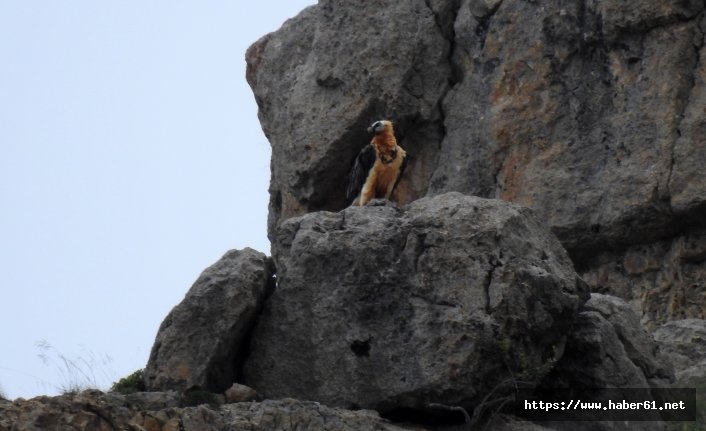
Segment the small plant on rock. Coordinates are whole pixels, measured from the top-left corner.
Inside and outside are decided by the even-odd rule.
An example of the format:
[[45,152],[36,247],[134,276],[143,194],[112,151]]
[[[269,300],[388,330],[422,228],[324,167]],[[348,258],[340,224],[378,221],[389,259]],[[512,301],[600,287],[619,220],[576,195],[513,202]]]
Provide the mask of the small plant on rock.
[[144,369],[140,369],[114,383],[111,388],[111,391],[118,392],[124,394],[128,394],[145,391],[146,389],[144,382]]

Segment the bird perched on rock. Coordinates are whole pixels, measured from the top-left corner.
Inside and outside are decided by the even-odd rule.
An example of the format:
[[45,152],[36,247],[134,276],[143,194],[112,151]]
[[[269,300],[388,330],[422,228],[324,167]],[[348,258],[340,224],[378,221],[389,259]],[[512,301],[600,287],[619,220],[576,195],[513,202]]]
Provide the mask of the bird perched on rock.
[[371,200],[377,198],[389,199],[404,170],[406,153],[404,149],[397,145],[392,122],[384,120],[374,122],[367,131],[374,134],[371,143],[363,148],[356,158],[350,175],[346,196],[349,203],[354,203],[357,197],[357,205],[365,205]]

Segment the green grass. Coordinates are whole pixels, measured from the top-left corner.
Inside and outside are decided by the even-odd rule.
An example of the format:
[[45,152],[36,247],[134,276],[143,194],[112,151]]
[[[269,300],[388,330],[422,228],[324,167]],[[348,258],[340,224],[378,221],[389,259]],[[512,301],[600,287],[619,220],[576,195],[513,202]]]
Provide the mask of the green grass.
[[140,369],[114,383],[111,388],[111,391],[118,392],[124,394],[128,394],[145,391],[144,376],[144,369]]

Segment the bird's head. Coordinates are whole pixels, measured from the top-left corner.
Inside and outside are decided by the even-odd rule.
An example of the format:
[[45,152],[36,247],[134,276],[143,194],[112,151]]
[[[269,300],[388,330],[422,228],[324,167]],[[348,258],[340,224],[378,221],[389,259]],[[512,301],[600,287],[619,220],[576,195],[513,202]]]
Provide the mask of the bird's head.
[[367,130],[370,133],[378,134],[383,132],[383,131],[387,130],[391,131],[393,126],[393,122],[386,120],[381,120],[373,123]]

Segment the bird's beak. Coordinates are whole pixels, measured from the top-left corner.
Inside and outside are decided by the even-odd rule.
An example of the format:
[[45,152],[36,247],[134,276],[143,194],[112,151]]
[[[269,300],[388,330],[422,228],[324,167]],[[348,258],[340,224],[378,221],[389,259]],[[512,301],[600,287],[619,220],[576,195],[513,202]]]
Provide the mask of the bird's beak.
[[372,127],[369,127],[366,129],[368,133],[373,133],[373,131]]

